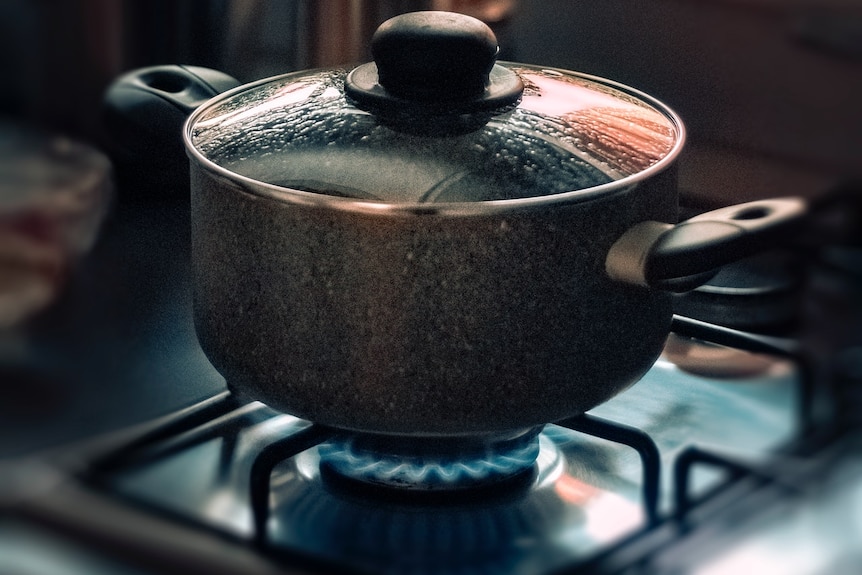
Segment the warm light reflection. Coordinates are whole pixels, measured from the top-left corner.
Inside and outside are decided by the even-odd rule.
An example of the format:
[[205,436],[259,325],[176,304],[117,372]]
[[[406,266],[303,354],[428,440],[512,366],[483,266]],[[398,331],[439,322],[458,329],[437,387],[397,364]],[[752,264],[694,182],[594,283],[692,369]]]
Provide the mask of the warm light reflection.
[[521,108],[545,115],[557,117],[570,113],[601,107],[607,108],[614,107],[632,107],[616,95],[604,94],[598,91],[594,85],[583,86],[568,80],[560,74],[549,71],[542,73],[532,73],[523,69],[518,69],[519,75],[527,86],[520,105]]
[[586,515],[585,532],[596,541],[603,543],[612,542],[642,526],[645,519],[642,505],[638,502],[629,500],[617,494],[609,492],[602,492],[589,503],[584,509]]
[[583,505],[601,493],[599,489],[584,482],[570,475],[564,474],[557,479],[554,489],[558,496],[565,501],[579,506]]
[[520,109],[550,118],[557,118],[556,126],[562,130],[561,140],[570,141],[577,148],[586,152],[608,168],[622,175],[630,175],[648,168],[667,156],[677,140],[677,132],[672,122],[657,110],[610,88],[576,79],[551,70],[533,72],[527,69],[518,69],[519,74],[526,86]]
[[629,500],[614,493],[606,491],[567,474],[562,474],[555,483],[554,490],[561,499],[580,508],[585,515],[584,530],[594,542],[610,542],[639,527],[644,519],[642,506],[637,502]]
[[[206,129],[213,126],[227,126],[245,121],[252,118],[265,117],[267,112],[288,107],[308,100],[321,86],[321,82],[296,82],[288,85],[279,90],[271,97],[265,101],[261,102],[254,100],[251,106],[242,107],[235,110],[231,110],[224,114],[218,114],[220,107],[215,108],[214,113],[201,118],[195,125],[196,131]],[[319,99],[325,99],[326,91]],[[340,95],[336,89],[335,96]]]

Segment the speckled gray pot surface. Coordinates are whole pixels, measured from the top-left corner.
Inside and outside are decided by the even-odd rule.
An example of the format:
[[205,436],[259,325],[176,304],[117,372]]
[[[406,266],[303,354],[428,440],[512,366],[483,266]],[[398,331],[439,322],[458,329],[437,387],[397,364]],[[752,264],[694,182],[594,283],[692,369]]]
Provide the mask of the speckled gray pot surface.
[[655,98],[612,81],[575,72],[495,60],[496,39],[483,23],[461,15],[424,11],[386,21],[371,40],[376,61],[353,68],[294,72],[236,87],[209,99],[218,88],[238,83],[212,70],[180,66],[147,68],[122,77],[113,91],[115,128],[154,132],[189,113],[182,134],[191,167],[194,309],[197,332],[204,351],[235,392],[314,422],[364,433],[434,437],[504,437],[585,412],[635,382],[657,358],[671,323],[671,290],[693,289],[723,265],[777,242],[803,220],[809,206],[798,198],[772,199],[714,210],[676,226],[676,163],[686,133],[679,117]]
[[579,414],[606,400],[636,381],[658,357],[671,321],[670,296],[607,279],[603,264],[609,248],[631,225],[644,220],[676,221],[675,165],[639,181],[584,200],[554,201],[512,209],[456,214],[430,207],[418,210],[333,209],[325,203],[266,196],[192,162],[192,224],[196,330],[206,354],[234,390],[291,414],[334,427],[368,432],[425,435],[463,435],[525,428]]

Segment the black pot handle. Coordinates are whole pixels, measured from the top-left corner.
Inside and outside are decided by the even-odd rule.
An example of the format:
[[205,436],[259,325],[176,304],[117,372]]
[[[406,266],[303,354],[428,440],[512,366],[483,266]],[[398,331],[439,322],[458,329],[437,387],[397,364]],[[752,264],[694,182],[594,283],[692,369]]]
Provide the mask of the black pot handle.
[[766,249],[790,243],[801,229],[809,212],[809,205],[801,198],[778,198],[751,202],[718,209],[697,216],[676,225],[652,221],[638,223],[620,237],[611,248],[606,259],[606,271],[612,279],[636,285],[678,292],[691,290],[710,279],[720,267]]
[[141,164],[153,164],[185,162],[182,140],[182,126],[189,115],[202,104],[214,96],[240,85],[239,81],[228,75],[218,71],[202,67],[179,65],[168,65],[137,69],[125,74],[114,81],[105,94],[103,112],[105,127],[116,149],[123,157]]

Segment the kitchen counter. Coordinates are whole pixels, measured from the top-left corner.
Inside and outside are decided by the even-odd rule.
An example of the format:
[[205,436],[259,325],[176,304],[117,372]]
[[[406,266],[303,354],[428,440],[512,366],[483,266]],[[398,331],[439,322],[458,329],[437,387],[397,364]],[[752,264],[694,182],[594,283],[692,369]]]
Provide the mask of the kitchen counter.
[[122,197],[122,189],[95,247],[76,268],[57,302],[22,328],[0,336],[0,458],[23,454],[146,420],[224,390],[224,380],[213,369],[198,346],[191,316],[188,202],[181,199],[146,203]]

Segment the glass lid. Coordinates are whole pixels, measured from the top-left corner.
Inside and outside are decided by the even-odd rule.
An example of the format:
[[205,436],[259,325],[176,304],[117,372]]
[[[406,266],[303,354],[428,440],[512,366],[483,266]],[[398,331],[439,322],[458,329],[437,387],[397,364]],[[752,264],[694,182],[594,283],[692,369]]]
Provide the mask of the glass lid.
[[[623,86],[572,72],[511,63],[495,63],[496,40],[484,24],[466,16],[441,13],[409,13],[382,24],[371,43],[375,62],[349,70],[328,70],[288,74],[239,88],[196,111],[187,125],[188,143],[204,158],[229,172],[282,188],[376,202],[418,204],[522,199],[590,189],[640,174],[671,160],[682,141],[682,123],[662,104]],[[412,19],[433,18],[432,39]],[[431,49],[437,64],[428,65],[427,51]],[[470,29],[452,31],[452,21]]]

